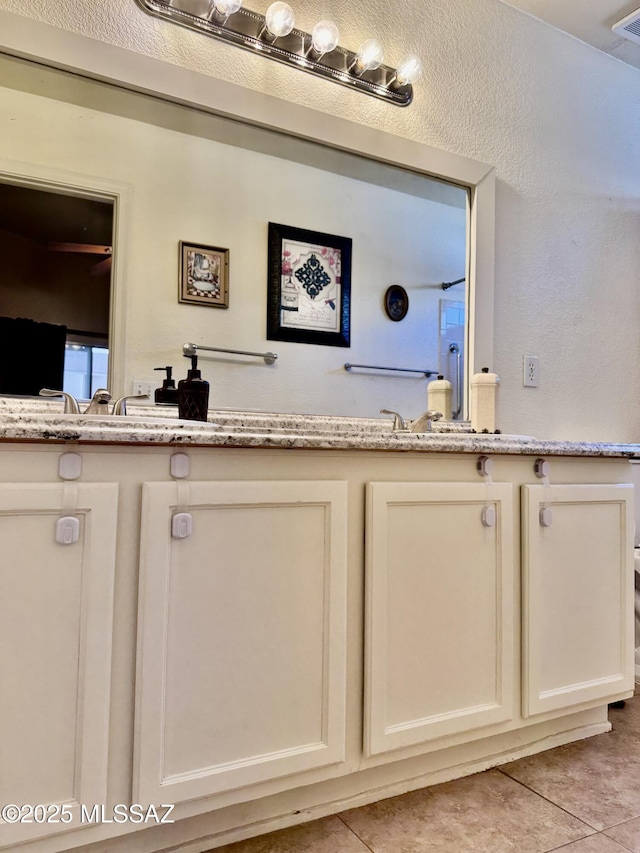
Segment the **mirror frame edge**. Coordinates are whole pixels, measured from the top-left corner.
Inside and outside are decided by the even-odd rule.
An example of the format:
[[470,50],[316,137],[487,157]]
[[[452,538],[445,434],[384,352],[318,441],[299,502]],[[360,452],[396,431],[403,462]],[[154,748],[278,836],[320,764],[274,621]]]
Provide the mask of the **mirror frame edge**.
[[[494,340],[495,205],[495,169],[485,163],[348,120],[134,52],[12,13],[0,10],[0,52],[84,76],[124,88],[294,136],[456,184],[469,190],[468,302],[465,414],[468,418],[469,377],[483,366],[493,366]],[[111,332],[115,355],[110,357],[109,378],[114,387],[124,387],[126,350],[124,297],[115,295],[122,288],[114,286],[112,290]],[[114,281],[124,282],[123,258],[124,230],[122,226],[127,202],[127,188],[112,186],[110,191],[116,193],[114,232]]]

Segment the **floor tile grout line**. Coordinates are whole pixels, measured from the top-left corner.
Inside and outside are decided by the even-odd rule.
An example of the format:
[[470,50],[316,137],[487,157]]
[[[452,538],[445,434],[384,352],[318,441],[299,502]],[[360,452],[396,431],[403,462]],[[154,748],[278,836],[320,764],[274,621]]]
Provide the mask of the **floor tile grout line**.
[[376,851],[365,842],[345,821],[341,814],[337,814],[336,816],[351,833],[363,844],[370,853],[376,853]]
[[[561,853],[561,851],[580,841],[585,839],[578,839],[576,840],[567,842],[558,847],[555,847],[547,851],[544,851],[544,853]],[[586,836],[586,838],[594,838],[599,835],[603,835],[602,831],[595,834],[596,835]],[[624,851],[629,848],[623,847]],[[612,838],[607,840],[613,840]],[[631,850],[630,853],[634,853]]]
[[[524,788],[562,811],[569,816],[579,821],[595,831],[589,835],[604,831],[593,826],[586,820],[574,814],[566,808],[560,805],[523,782],[511,776],[504,770],[500,767],[496,767],[496,769],[508,778],[520,785]],[[591,836],[583,836],[587,838]]]
[[621,846],[625,851],[629,851],[629,853],[634,853],[633,849],[629,847],[622,841],[607,834],[608,831],[625,825],[633,821],[637,821],[640,817],[640,816],[629,818],[616,824],[613,824],[604,828],[600,833],[610,840]]
[[[614,843],[618,845],[621,849],[630,853],[634,853],[633,849],[628,847],[622,842],[609,836],[607,836],[604,830],[597,832],[597,835],[588,836],[588,838],[593,838],[597,836],[601,836]],[[575,842],[568,842],[568,844],[558,848],[554,848],[554,849],[550,851],[546,851],[546,853],[556,853],[556,851],[560,851],[564,848]]]
[[615,839],[610,836],[606,835],[606,831],[604,829],[600,834],[607,838],[608,840],[612,841],[620,846],[624,850],[630,853],[634,851],[621,841],[617,839]]

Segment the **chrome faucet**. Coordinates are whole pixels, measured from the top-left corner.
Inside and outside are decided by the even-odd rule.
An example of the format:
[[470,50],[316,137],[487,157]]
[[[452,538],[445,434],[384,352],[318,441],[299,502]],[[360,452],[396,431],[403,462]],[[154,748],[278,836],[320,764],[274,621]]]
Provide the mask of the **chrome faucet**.
[[386,414],[390,414],[394,416],[393,427],[393,432],[404,432],[417,433],[432,432],[432,422],[442,418],[442,413],[431,410],[428,410],[416,419],[407,421],[398,413],[392,410],[382,409],[381,413]]
[[[85,410],[84,414],[96,414],[109,415],[109,403],[111,399],[111,394],[105,389],[98,389],[94,394],[92,399],[88,406]],[[64,414],[80,414],[80,409],[77,401],[75,397],[69,393],[57,390],[42,388],[39,393],[41,396],[52,397],[64,397]],[[145,394],[141,395],[130,395],[121,397],[117,399],[113,406],[112,414],[118,416],[123,416],[127,414],[126,404],[130,400],[138,399],[143,400],[148,400],[149,396]]]
[[108,405],[111,399],[111,394],[105,389],[97,389],[94,394],[92,399],[84,414],[109,414],[109,407]]
[[409,422],[409,429],[411,433],[417,433],[432,432],[432,423],[442,418],[442,413],[431,410],[428,410],[416,419]]

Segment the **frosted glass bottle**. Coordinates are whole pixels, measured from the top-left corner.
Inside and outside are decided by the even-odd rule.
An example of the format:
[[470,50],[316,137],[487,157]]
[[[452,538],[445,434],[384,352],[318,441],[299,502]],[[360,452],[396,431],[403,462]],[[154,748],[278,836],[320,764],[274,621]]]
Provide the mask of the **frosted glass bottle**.
[[443,420],[451,420],[452,416],[452,388],[451,384],[448,380],[444,379],[443,375],[438,375],[436,380],[431,381],[427,387],[427,408],[432,411],[441,412]]
[[489,372],[489,368],[482,368],[481,372],[473,375],[471,382],[471,428],[477,432],[487,431],[492,433],[496,431],[498,395],[500,379],[497,374]]

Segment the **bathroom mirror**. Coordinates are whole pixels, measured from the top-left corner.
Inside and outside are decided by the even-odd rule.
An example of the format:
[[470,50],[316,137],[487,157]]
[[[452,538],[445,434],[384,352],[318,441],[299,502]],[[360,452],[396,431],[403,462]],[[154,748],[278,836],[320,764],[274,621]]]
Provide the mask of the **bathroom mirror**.
[[[188,339],[205,345],[254,350],[266,348],[266,235],[269,220],[357,238],[360,269],[354,294],[353,345],[339,357],[327,347],[281,343],[276,370],[235,358],[203,358],[203,371],[219,391],[213,405],[336,414],[375,415],[382,406],[398,407],[411,416],[424,409],[424,378],[363,371],[358,377],[344,372],[343,361],[385,366],[441,370],[447,362],[446,318],[463,336],[464,361],[453,357],[444,370],[455,381],[454,370],[468,373],[480,356],[486,362],[492,345],[492,285],[493,183],[489,167],[251,92],[243,92],[242,105],[229,117],[230,85],[208,80],[208,95],[215,103],[176,103],[176,80],[170,100],[128,91],[51,68],[36,68],[27,61],[2,57],[2,78],[11,87],[5,94],[12,107],[23,112],[21,179],[78,187],[113,201],[115,212],[110,304],[110,387],[130,393],[132,380],[154,380],[153,367],[173,362],[180,377],[182,343]],[[177,303],[179,240],[230,248],[230,304],[227,312]],[[391,322],[384,311],[384,293],[394,284],[406,288],[412,308],[401,322]],[[54,127],[50,156],[36,163],[30,134],[47,122]],[[5,180],[16,180],[16,168],[0,146],[0,167]],[[133,69],[121,64],[122,82],[138,89]],[[65,126],[68,152],[63,150],[55,131]],[[77,139],[68,136],[74,118],[82,129]],[[31,98],[44,94],[49,100],[36,106]],[[79,51],[77,63],[88,62],[86,52]],[[458,280],[458,284],[444,291],[441,284]],[[272,107],[265,122],[265,101]],[[55,37],[47,43],[55,54]],[[92,119],[80,126],[80,116]]]

